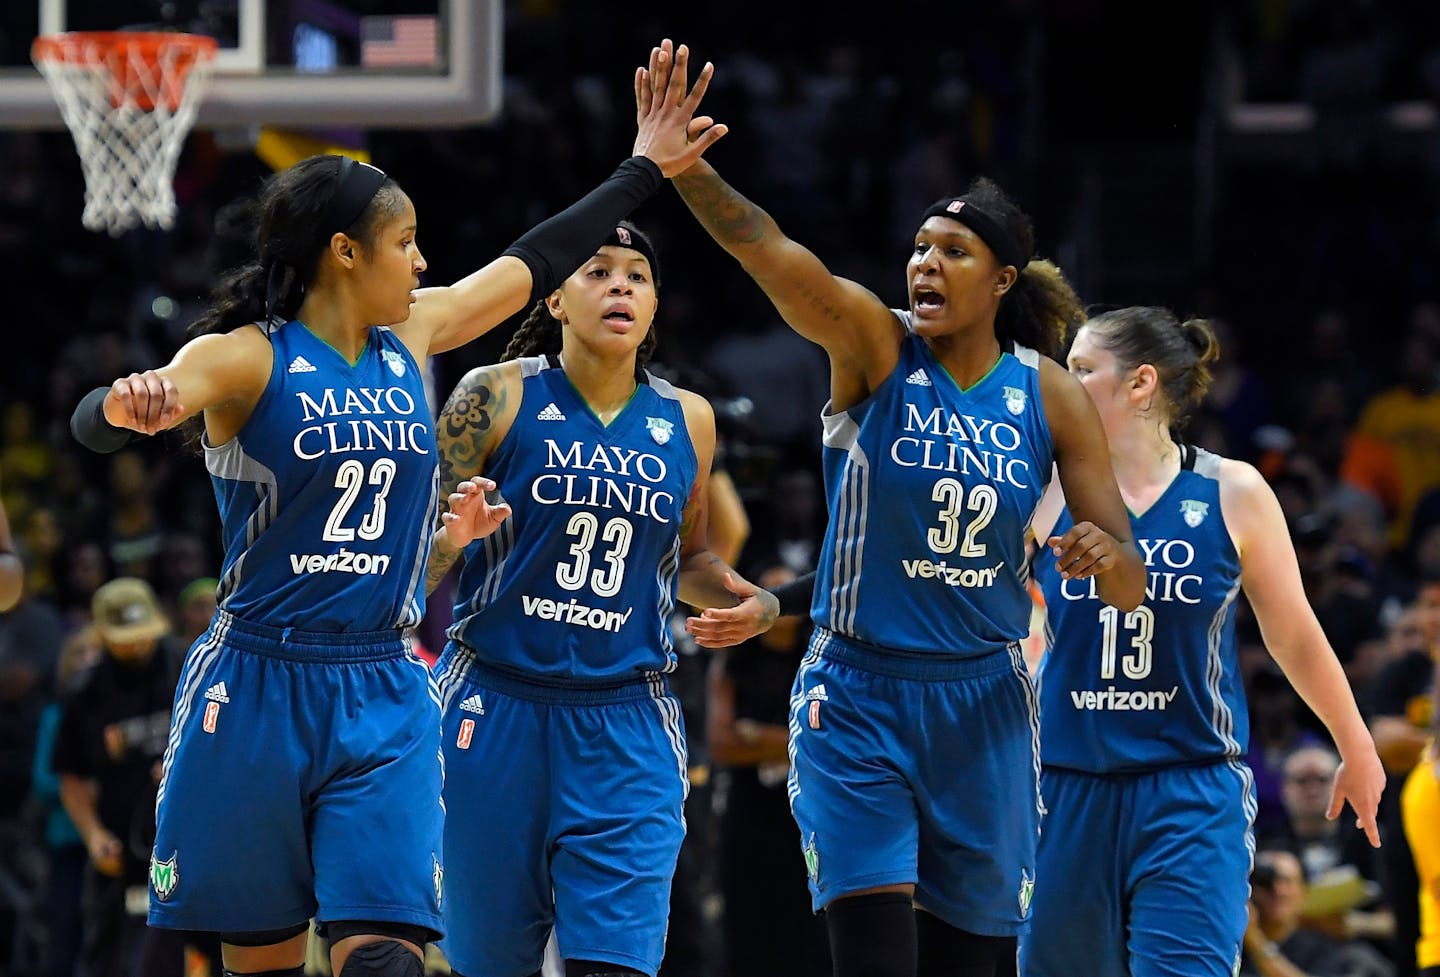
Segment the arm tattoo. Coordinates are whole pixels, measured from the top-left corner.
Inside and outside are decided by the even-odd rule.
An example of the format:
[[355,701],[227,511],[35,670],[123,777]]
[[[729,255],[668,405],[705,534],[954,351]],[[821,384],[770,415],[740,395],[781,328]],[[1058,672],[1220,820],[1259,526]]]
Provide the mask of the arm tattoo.
[[682,522],[678,532],[682,543],[682,550],[688,549],[689,538],[704,511],[705,494],[705,486],[697,480],[693,487],[682,514]]
[[507,393],[494,370],[480,370],[466,376],[451,395],[442,412],[437,427],[442,489],[442,498],[448,497],[459,481],[479,473],[493,446],[490,442],[495,422],[506,406]]
[[766,212],[733,189],[712,170],[697,172],[693,170],[671,179],[688,207],[705,228],[722,246],[758,244],[766,237],[771,221]]
[[461,551],[435,544],[432,548],[427,566],[426,583],[426,591],[427,595],[434,591],[447,574],[460,555]]
[[[509,397],[497,370],[485,369],[467,375],[450,395],[437,424],[437,442],[441,484],[439,505],[442,512],[450,494],[454,492],[460,481],[480,473],[492,450],[495,424],[504,412]],[[434,590],[460,556],[461,550],[433,545],[427,568],[427,593]]]

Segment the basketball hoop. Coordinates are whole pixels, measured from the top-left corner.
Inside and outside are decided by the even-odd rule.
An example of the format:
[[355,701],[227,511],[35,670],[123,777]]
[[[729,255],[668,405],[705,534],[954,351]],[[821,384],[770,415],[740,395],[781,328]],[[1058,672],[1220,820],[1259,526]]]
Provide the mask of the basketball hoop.
[[86,183],[86,201],[82,220],[87,229],[118,235],[140,224],[167,229],[173,225],[176,209],[172,180],[183,141],[193,122],[219,46],[213,38],[181,33],[121,32],[69,32],[39,37],[32,46],[32,59],[48,82],[76,144]]

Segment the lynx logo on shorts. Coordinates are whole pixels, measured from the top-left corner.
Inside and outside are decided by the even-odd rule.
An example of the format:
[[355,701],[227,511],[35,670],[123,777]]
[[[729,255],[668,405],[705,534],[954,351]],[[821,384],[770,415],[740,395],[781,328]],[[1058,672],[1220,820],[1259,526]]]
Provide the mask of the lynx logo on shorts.
[[433,867],[432,878],[435,892],[437,907],[443,902],[443,891],[444,871],[435,854],[432,851],[432,859]]
[[473,719],[465,718],[460,724],[456,742],[457,749],[468,750],[472,742],[475,723]]
[[660,445],[666,444],[671,438],[674,425],[668,420],[661,418],[646,416],[646,426],[655,442]]
[[1187,499],[1180,502],[1180,510],[1186,524],[1192,528],[1198,527],[1208,514],[1209,503]]
[[157,897],[162,902],[168,900],[178,886],[179,879],[177,862],[178,851],[172,853],[169,859],[162,861],[158,859],[158,854],[153,852],[150,864],[150,880],[151,886]]
[[1034,890],[1034,881],[1030,876],[1028,872],[1022,869],[1022,873],[1018,896],[1018,901],[1022,918],[1028,917]]
[[1006,386],[1003,389],[1003,396],[1007,410],[1013,415],[1019,415],[1025,410],[1026,396],[1024,389]]
[[383,350],[381,354],[384,361],[395,376],[398,378],[405,376],[406,369],[403,357],[397,352],[387,350]]
[[819,856],[813,831],[803,851],[806,868],[808,876],[812,881],[818,881]]

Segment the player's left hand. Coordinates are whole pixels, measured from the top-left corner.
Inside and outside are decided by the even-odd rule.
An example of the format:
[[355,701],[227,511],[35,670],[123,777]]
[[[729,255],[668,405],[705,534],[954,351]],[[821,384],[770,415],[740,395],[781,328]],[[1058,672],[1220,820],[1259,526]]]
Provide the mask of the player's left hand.
[[1378,804],[1386,782],[1386,776],[1381,762],[1371,743],[1369,750],[1360,750],[1358,756],[1344,756],[1335,774],[1330,803],[1326,813],[1327,820],[1336,820],[1340,815],[1347,800],[1356,813],[1356,827],[1363,830],[1372,847],[1379,848],[1381,843],[1376,820]]
[[687,92],[689,53],[687,45],[674,46],[668,38],[652,50],[648,66],[637,68],[634,81],[637,116],[637,132],[632,155],[645,155],[658,166],[665,177],[672,177],[686,170],[698,160],[706,150],[728,132],[728,126],[715,123],[712,117],[695,115],[713,74],[713,65],[706,62],[693,86]]
[[1083,521],[1076,524],[1062,536],[1052,536],[1046,541],[1056,559],[1057,570],[1063,578],[1085,579],[1113,568],[1118,564],[1119,545],[1114,538],[1091,522]]
[[707,608],[700,615],[686,618],[686,629],[700,646],[715,649],[733,646],[767,631],[779,616],[779,603],[773,594],[727,572],[724,576],[724,587],[741,600],[735,606],[728,608]]
[[499,497],[495,481],[477,476],[460,482],[447,499],[447,510],[440,516],[449,544],[461,550],[474,540],[491,535],[511,514],[511,507]]

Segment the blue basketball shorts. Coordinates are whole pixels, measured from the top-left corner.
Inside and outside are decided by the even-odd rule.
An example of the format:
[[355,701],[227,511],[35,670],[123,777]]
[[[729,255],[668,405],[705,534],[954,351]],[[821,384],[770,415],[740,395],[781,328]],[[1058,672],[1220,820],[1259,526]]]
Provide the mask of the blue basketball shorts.
[[685,831],[683,804],[688,791],[687,758],[680,705],[660,676],[604,688],[543,685],[480,664],[469,647],[451,640],[437,666],[444,710],[442,741],[447,775],[445,841],[449,873],[445,910],[447,938],[441,945],[453,968],[469,977],[524,977],[540,970],[548,935],[554,931],[562,958],[620,964],[654,976],[663,958],[672,878]]
[[397,632],[319,633],[259,626],[220,612],[189,653],[177,689],[158,800],[158,824],[151,868],[150,926],[239,933],[282,928],[309,920],[399,922],[441,931],[443,784],[438,690],[426,666]]
[[1124,775],[1097,775],[1047,766],[1041,779],[1048,810],[1039,846],[1036,888],[1029,931],[1021,940],[1021,972],[1030,977],[1074,977],[1076,960],[1083,960],[1088,977],[1230,977],[1235,971],[1246,926],[1256,798],[1251,771],[1237,760]]
[[936,659],[883,651],[817,629],[795,679],[790,708],[790,798],[810,879],[813,906],[817,911],[836,898],[874,887],[913,883],[916,904],[953,926],[982,935],[1011,936],[1023,927],[1035,878],[1034,856],[1040,816],[1037,700],[1018,645],[972,659]]

